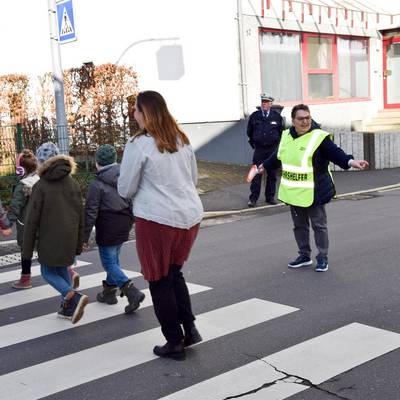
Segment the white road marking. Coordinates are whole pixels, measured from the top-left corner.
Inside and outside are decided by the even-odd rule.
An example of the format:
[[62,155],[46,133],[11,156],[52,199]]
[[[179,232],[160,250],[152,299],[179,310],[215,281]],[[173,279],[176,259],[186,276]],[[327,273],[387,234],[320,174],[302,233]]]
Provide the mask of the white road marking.
[[[22,270],[18,269],[16,270],[8,271],[0,273],[0,284],[17,280],[20,278],[21,271]],[[41,275],[40,270],[40,265],[33,265],[31,268],[31,277],[39,276]],[[78,268],[82,266],[90,265],[91,263],[83,261],[78,260],[76,266],[74,266],[74,268]]]
[[263,400],[267,399],[282,400],[309,388],[306,384],[294,377],[300,377],[308,380],[317,385],[331,378],[400,347],[400,334],[357,323],[353,323],[346,326],[298,344],[266,357],[169,395],[159,400],[185,400],[189,399],[206,400],[222,399],[252,391],[268,383],[272,385],[240,397],[245,400]]
[[[15,344],[47,335],[66,330],[71,329],[94,322],[119,315],[124,313],[124,307],[128,304],[125,297],[119,299],[118,303],[114,305],[103,304],[96,302],[90,303],[85,309],[85,314],[81,321],[76,325],[71,325],[71,321],[57,318],[56,312],[49,314],[0,327],[0,348],[6,347]],[[187,283],[188,288],[191,295],[212,289],[209,287]],[[140,309],[152,305],[151,296],[148,289],[142,291],[147,296],[141,304]]]
[[[5,294],[0,296],[0,310],[1,310],[48,298],[57,296],[59,293],[48,284],[36,287],[31,289],[15,291],[14,292]],[[80,283],[79,290],[83,290],[89,288],[102,285],[102,281],[106,276],[106,272],[101,272],[93,274],[80,277]],[[142,275],[136,272],[123,270],[128,277],[132,278],[140,276]]]
[[[152,352],[153,345],[165,343],[159,327],[143,332],[49,361],[6,374],[0,377],[0,386],[2,395],[8,400],[31,400],[41,398],[81,384],[95,380],[141,364],[157,358]],[[197,325],[205,342],[255,325],[286,314],[296,311],[296,308],[291,307],[258,299],[252,299],[205,313],[197,317]],[[68,371],[68,373],[60,373],[60,371]]]

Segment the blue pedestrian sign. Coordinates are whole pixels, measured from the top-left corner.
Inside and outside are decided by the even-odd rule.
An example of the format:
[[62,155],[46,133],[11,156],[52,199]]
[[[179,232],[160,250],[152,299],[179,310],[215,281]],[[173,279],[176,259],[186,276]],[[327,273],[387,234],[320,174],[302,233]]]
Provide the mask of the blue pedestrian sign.
[[60,44],[66,43],[77,40],[75,28],[75,21],[74,17],[72,0],[64,0],[57,2],[57,14],[58,28],[59,40]]

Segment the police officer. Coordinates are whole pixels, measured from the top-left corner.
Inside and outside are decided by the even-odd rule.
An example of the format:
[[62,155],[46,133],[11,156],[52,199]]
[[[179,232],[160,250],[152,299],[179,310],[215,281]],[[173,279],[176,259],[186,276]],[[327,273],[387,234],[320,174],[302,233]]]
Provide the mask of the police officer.
[[[284,124],[281,115],[277,112],[271,109],[273,98],[265,93],[261,93],[261,105],[260,109],[252,113],[249,119],[247,130],[248,141],[250,145],[254,150],[253,163],[258,166],[276,150],[279,143]],[[266,203],[273,204],[277,204],[275,200],[276,182],[276,175],[277,171],[274,169],[267,169],[267,174],[265,190],[265,197]],[[249,197],[248,206],[254,208],[260,195],[262,176],[258,173],[252,180],[250,188],[251,193]]]

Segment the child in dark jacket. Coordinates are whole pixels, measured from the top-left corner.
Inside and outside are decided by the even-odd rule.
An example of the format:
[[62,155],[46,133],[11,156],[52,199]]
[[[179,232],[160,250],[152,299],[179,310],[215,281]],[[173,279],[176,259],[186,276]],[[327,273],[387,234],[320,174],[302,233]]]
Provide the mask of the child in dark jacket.
[[[32,151],[28,149],[23,149],[23,151],[18,155],[16,165],[16,173],[20,178],[13,190],[10,208],[8,214],[8,218],[12,224],[16,223],[17,237],[17,244],[22,250],[24,223],[26,215],[26,210],[33,187],[39,179],[37,172],[38,163],[36,158]],[[19,280],[12,283],[12,287],[15,289],[28,289],[32,287],[31,280],[31,270],[32,258],[23,258],[21,254],[21,276]]]
[[75,256],[81,253],[83,244],[84,210],[81,192],[79,184],[71,177],[77,166],[71,157],[59,155],[50,158],[41,165],[38,172],[40,179],[33,188],[26,216],[23,239],[23,258],[31,258],[36,240],[39,261],[43,278],[62,295],[62,302],[57,316],[66,319],[70,319],[73,325],[81,319],[85,307],[88,303],[88,296],[75,291],[71,283],[71,278],[67,267],[73,264]]
[[127,298],[129,303],[125,308],[125,313],[129,314],[136,310],[144,299],[145,295],[136,288],[133,283],[122,271],[119,260],[119,256],[122,245],[127,240],[134,220],[130,201],[124,199],[119,196],[117,189],[117,184],[120,167],[116,162],[117,155],[114,147],[107,144],[99,147],[96,153],[96,167],[98,171],[96,178],[89,186],[86,199],[85,214],[84,247],[88,247],[88,242],[94,225],[96,229],[96,240],[102,265],[107,274],[106,278],[103,282],[103,291],[97,294],[97,300],[102,303],[111,304],[116,304],[118,288]]

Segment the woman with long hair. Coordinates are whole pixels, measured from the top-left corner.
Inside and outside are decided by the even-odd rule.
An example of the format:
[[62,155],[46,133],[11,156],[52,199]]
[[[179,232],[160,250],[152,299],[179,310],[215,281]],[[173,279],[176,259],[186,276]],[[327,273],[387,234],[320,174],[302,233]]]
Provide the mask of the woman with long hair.
[[164,98],[156,91],[145,91],[138,94],[134,108],[134,116],[140,128],[139,132],[127,142],[123,156],[117,190],[122,197],[133,200],[133,212],[135,216],[136,245],[143,275],[148,282],[155,312],[167,342],[164,346],[155,346],[153,351],[157,356],[178,359],[185,359],[185,347],[201,341],[201,337],[195,326],[191,303],[187,286],[181,270],[184,263],[187,259],[198,232],[203,213],[202,205],[196,189],[197,179],[197,167],[194,152],[186,135],[178,126],[168,109]]

